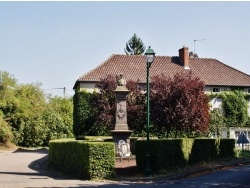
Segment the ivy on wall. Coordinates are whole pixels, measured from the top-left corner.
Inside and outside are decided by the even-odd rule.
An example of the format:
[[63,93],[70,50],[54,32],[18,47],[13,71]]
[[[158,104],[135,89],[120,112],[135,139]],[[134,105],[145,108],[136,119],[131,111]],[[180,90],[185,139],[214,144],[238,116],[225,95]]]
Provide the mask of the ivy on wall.
[[237,90],[233,90],[235,91],[226,92],[215,94],[208,95],[210,99],[217,98],[221,98],[222,100],[222,105],[225,115],[225,121],[226,126],[231,127],[247,126],[246,125],[246,123],[248,119],[248,113],[247,115],[248,105],[248,100],[250,99],[250,95],[249,94],[245,94],[243,91]]
[[223,115],[220,110],[216,109],[211,111],[210,112],[210,124],[209,129],[210,133],[214,134],[214,136],[221,136],[222,132],[221,133],[221,128],[225,126],[225,122],[224,118],[225,119]]

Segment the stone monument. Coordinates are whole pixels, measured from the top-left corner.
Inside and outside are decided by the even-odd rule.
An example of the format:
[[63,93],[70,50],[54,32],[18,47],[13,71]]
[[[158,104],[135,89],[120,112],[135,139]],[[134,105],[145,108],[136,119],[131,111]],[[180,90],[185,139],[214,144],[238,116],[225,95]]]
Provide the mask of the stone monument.
[[116,118],[115,129],[111,131],[111,133],[113,137],[113,141],[115,142],[116,146],[116,152],[118,152],[118,143],[123,140],[126,143],[130,144],[130,140],[129,137],[133,131],[132,131],[128,129],[127,118],[126,95],[127,96],[130,92],[126,86],[126,80],[122,74],[121,73],[118,77],[117,75],[117,87],[115,91],[114,91],[116,95]]

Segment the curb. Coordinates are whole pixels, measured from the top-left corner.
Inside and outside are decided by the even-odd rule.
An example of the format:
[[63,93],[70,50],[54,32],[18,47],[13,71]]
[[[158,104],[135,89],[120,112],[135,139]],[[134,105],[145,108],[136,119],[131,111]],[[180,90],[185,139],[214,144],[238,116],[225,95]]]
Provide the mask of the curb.
[[171,178],[171,176],[165,179],[169,180],[173,180],[185,178],[189,176],[194,175],[200,173],[211,172],[218,171],[223,169],[235,167],[237,166],[250,164],[250,160],[243,160],[245,161],[238,162],[234,162],[228,163],[224,165],[215,165],[215,167],[203,167],[191,170],[191,171],[184,172],[180,174],[172,176]]
[[233,162],[229,162],[221,165],[221,164],[216,165],[213,167],[199,167],[189,170],[184,171],[180,173],[176,173],[171,175],[161,175],[158,177],[135,177],[137,178],[130,177],[124,178],[121,180],[119,181],[127,182],[125,181],[142,182],[161,182],[174,180],[186,178],[193,175],[201,173],[210,173],[215,171],[219,171],[224,169],[236,167],[238,166],[250,164],[250,159],[241,159],[243,160]]

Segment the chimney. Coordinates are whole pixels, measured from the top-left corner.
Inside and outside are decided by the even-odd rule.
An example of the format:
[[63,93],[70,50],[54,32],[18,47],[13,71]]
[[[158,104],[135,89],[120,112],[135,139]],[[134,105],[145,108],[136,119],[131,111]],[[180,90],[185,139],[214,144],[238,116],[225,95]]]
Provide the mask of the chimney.
[[189,66],[189,51],[188,47],[183,46],[183,48],[179,49],[179,56],[180,60],[184,67],[184,69],[190,69]]

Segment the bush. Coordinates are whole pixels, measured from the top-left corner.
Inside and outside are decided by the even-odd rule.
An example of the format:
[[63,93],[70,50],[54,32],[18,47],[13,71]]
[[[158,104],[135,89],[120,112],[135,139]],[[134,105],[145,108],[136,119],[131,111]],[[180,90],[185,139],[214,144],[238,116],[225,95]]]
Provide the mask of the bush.
[[[188,163],[189,158],[189,154],[190,154],[193,142],[193,139],[165,139],[161,140],[150,140],[150,144],[149,148],[150,148],[151,159],[152,171],[156,171],[177,166],[183,166]],[[136,141],[136,161],[139,171],[143,171],[145,166],[145,162],[146,148],[146,141],[144,140],[142,141]]]
[[194,139],[194,142],[191,153],[189,163],[194,164],[192,163],[203,162],[208,162],[213,160],[218,159],[219,151],[219,139],[197,138],[199,139]]
[[236,153],[235,146],[235,139],[220,139],[219,142],[220,140],[219,149],[219,157],[224,158],[231,157],[231,158],[235,157],[235,151]]
[[[200,139],[170,139],[154,140],[150,140],[149,145],[150,152],[151,158],[150,164],[153,171],[156,172],[159,170],[164,170],[169,168],[185,166],[187,164],[194,164],[200,162],[208,162],[214,160],[229,158],[233,158],[235,150],[235,143],[234,139],[205,139],[198,138]],[[136,159],[137,167],[139,171],[143,171],[145,168],[145,162],[146,150],[147,144],[145,140],[136,141]]]
[[86,179],[108,179],[112,178],[115,174],[114,167],[115,169],[115,158],[114,143],[106,142],[96,142],[74,141],[57,140],[53,141],[50,141],[49,146],[49,165],[53,168],[59,170],[68,174],[75,175],[81,178]]
[[91,132],[92,127],[95,122],[97,117],[96,118],[95,111],[95,107],[93,106],[91,106],[91,101],[93,100],[94,94],[86,92],[87,91],[77,91],[73,97],[73,122],[73,130],[74,134],[76,137],[84,135],[89,135]]
[[11,128],[6,121],[3,120],[2,116],[0,116],[0,144],[6,145],[10,143],[11,143],[11,142],[13,138],[13,134],[11,130]]
[[31,147],[44,146],[44,141],[48,132],[48,127],[46,126],[44,121],[41,116],[39,117],[31,118],[22,125],[18,132],[20,137],[19,143],[18,144],[25,147]]

